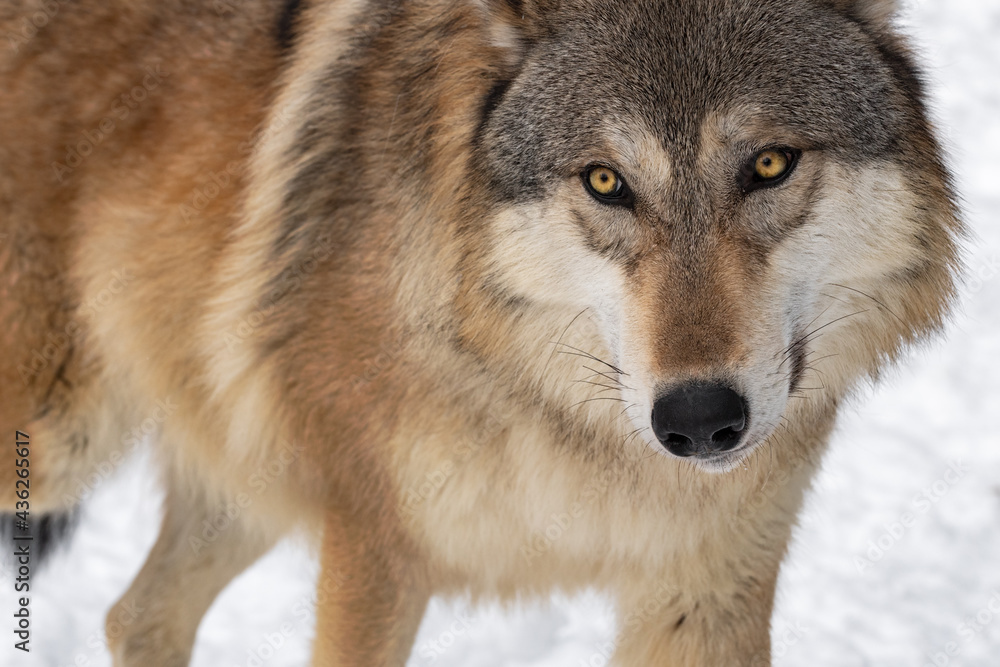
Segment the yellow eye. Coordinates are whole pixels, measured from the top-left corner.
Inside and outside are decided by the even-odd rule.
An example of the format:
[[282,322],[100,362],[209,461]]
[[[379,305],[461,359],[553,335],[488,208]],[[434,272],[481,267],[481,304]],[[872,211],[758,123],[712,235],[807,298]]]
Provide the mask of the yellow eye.
[[630,189],[623,179],[610,167],[599,165],[592,165],[581,171],[581,177],[587,191],[598,201],[603,204],[630,208],[634,207],[634,198]]
[[783,152],[776,150],[770,149],[761,152],[755,159],[754,168],[755,175],[760,179],[765,180],[772,180],[778,178],[786,173],[790,165],[789,157]]
[[608,197],[615,196],[621,188],[621,181],[615,172],[606,167],[598,166],[590,169],[587,178],[590,188],[597,194],[601,196]]

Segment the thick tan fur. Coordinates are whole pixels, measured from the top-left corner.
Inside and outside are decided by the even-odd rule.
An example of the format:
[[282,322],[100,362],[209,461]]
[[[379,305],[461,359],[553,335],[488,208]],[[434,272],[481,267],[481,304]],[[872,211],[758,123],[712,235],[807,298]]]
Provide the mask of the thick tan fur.
[[[0,58],[0,347],[0,432],[31,434],[32,512],[65,510],[95,467],[128,454],[136,429],[153,423],[168,501],[161,535],[145,566],[108,621],[137,606],[145,611],[111,640],[116,667],[187,664],[199,619],[220,589],[282,536],[297,528],[317,537],[323,568],[314,665],[403,665],[429,596],[464,592],[504,598],[595,586],[616,595],[624,620],[615,655],[619,665],[689,667],[769,664],[769,621],[777,575],[795,517],[844,397],[912,342],[937,328],[948,310],[959,228],[944,171],[936,163],[909,170],[936,147],[928,134],[907,135],[907,157],[852,168],[837,157],[804,159],[790,195],[816,204],[828,226],[820,239],[801,227],[766,249],[731,230],[698,237],[696,258],[679,252],[681,227],[642,228],[622,240],[591,216],[591,244],[627,243],[631,266],[593,257],[566,212],[580,206],[579,181],[569,181],[544,201],[499,207],[469,175],[482,101],[497,78],[511,77],[539,3],[529,3],[521,20],[509,8],[468,2],[418,2],[376,11],[358,0],[305,3],[293,52],[278,48],[272,34],[284,3],[268,0],[223,3],[118,2],[5,2],[0,8],[0,33],[21,33],[24,19],[42,11],[49,20]],[[752,452],[715,472],[657,452],[647,428],[649,391],[659,381],[712,373],[736,376],[765,398]],[[333,64],[366,29],[392,66],[356,62],[364,113],[381,121],[355,138],[357,169],[365,181],[318,183],[314,191],[364,189],[377,205],[344,201],[339,214],[358,222],[306,240],[299,229],[283,240],[283,217],[319,215],[323,194],[287,201],[330,138],[309,135],[302,121],[324,103],[335,118],[352,116],[340,100],[317,98]],[[823,388],[787,397],[787,351],[797,335],[779,318],[797,270],[814,257],[823,257],[815,305],[805,385]],[[695,167],[671,161],[652,130],[636,122],[601,146],[615,160],[641,162],[652,189]],[[740,106],[708,116],[698,131],[707,170],[714,150],[750,136],[791,143],[796,137],[762,122],[757,110]],[[585,288],[610,294],[623,313],[619,350],[609,343],[607,318],[578,294]],[[398,77],[404,51],[433,64],[414,87]],[[491,298],[546,304],[529,317],[512,317]],[[13,509],[13,465],[0,467],[2,508]],[[235,506],[235,520],[217,536],[203,527]]]

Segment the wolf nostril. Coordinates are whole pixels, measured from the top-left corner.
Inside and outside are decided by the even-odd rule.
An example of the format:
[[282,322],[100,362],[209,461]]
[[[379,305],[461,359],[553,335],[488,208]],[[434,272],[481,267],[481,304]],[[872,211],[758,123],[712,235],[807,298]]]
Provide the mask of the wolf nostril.
[[744,399],[733,390],[721,384],[704,382],[690,382],[673,388],[658,398],[654,404],[652,415],[652,421],[654,433],[667,450],[678,456],[708,455],[731,450],[739,444],[746,425],[746,411]]
[[696,449],[693,441],[688,437],[684,435],[676,433],[667,433],[665,438],[660,438],[661,442],[669,451],[677,456],[686,457],[690,456],[696,453]]
[[712,442],[718,451],[726,451],[735,447],[741,437],[743,429],[737,430],[731,427],[728,427],[717,432],[712,435]]
[[669,433],[666,439],[670,446],[677,449],[689,449],[693,447],[693,443],[691,439],[683,435],[675,433]]
[[731,427],[727,427],[718,431],[712,435],[713,442],[721,442],[727,440],[733,436],[739,433],[742,429],[739,431]]

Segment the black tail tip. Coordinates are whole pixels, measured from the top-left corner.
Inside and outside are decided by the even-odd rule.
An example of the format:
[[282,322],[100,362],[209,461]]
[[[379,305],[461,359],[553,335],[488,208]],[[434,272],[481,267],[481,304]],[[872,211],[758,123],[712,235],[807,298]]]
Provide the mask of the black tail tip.
[[8,513],[0,513],[0,545],[8,545],[2,548],[6,555],[0,561],[4,565],[9,567],[12,563],[15,550],[9,546],[14,545],[28,545],[32,567],[37,569],[53,554],[66,546],[78,521],[77,512],[63,512],[29,517],[26,529],[23,517]]

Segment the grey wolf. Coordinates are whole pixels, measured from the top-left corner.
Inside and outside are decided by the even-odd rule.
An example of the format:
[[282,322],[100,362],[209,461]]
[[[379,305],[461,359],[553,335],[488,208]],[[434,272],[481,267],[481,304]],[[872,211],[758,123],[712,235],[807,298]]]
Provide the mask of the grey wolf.
[[[775,583],[797,512],[844,398],[942,326],[952,301],[962,227],[947,169],[926,112],[924,84],[886,0],[480,0],[187,2],[183,0],[39,1],[3,2],[0,23],[9,42],[0,59],[0,322],[3,432],[31,435],[31,512],[66,511],[81,480],[131,450],[137,428],[150,424],[167,499],[160,536],[140,574],[107,619],[116,667],[187,665],[199,619],[225,584],[290,531],[313,535],[322,562],[314,665],[403,665],[431,594],[507,599],[595,587],[616,597],[624,622],[613,652],[619,666],[769,665],[769,626]],[[16,509],[14,462],[0,469],[2,508]]]

